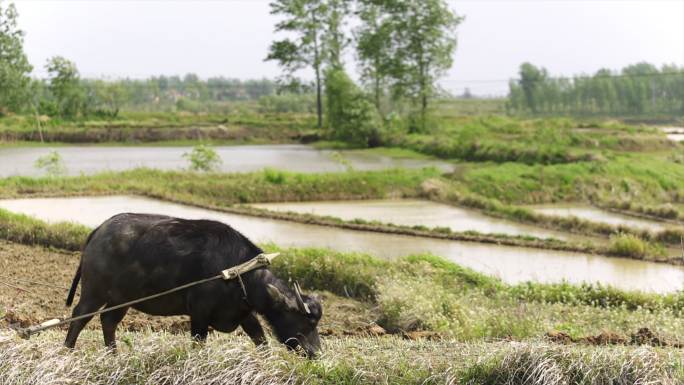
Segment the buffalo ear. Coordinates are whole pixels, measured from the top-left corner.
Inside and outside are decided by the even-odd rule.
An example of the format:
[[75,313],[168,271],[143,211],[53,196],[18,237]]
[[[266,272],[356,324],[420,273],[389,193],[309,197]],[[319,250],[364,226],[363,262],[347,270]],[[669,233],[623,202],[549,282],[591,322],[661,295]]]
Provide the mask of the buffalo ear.
[[284,294],[275,286],[271,284],[267,284],[267,291],[274,303],[283,308],[294,310],[298,310],[298,305],[295,299],[289,297]]

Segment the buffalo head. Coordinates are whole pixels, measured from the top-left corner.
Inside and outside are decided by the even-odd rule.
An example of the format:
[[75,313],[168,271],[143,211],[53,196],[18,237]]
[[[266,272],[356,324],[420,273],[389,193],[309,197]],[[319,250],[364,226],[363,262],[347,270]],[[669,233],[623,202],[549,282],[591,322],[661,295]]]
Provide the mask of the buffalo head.
[[288,288],[279,288],[271,283],[266,286],[274,307],[272,315],[269,321],[278,339],[289,348],[293,350],[302,349],[309,358],[313,358],[321,350],[317,326],[322,314],[322,308],[320,302],[316,297],[302,294],[300,286],[295,283],[294,291]]

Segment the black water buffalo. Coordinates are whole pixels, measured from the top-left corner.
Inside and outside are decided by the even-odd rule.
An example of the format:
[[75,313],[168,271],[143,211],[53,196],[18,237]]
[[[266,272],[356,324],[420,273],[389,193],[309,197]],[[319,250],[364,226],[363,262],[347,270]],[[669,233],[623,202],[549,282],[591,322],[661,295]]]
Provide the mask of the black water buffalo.
[[[125,213],[117,215],[107,220],[89,235],[67,299],[67,306],[71,306],[78,283],[82,280],[81,296],[72,316],[85,314],[171,289],[187,283],[217,275],[223,270],[245,262],[261,254],[262,250],[240,233],[224,223],[206,220],[187,220],[158,215]],[[218,331],[230,332],[241,326],[256,345],[267,342],[255,313],[262,315],[270,325],[278,339],[292,349],[302,348],[311,357],[321,349],[317,326],[322,314],[320,302],[314,297],[299,295],[271,272],[268,268],[262,267],[242,275],[246,296],[238,280],[216,280],[133,305],[135,309],[151,315],[190,315],[192,336],[201,341],[205,340],[210,326]],[[103,333],[106,346],[116,349],[115,330],[129,308],[121,308],[100,315]],[[73,348],[80,332],[92,317],[70,323],[65,345]]]

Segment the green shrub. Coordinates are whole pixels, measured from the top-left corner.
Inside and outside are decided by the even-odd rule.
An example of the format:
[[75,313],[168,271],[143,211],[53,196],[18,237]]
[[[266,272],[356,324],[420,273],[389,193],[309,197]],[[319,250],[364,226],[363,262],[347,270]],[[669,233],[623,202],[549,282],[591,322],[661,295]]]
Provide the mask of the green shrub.
[[58,152],[53,150],[48,153],[48,154],[38,158],[34,164],[37,169],[44,170],[48,176],[52,177],[56,177],[62,175],[66,173],[66,167],[61,156]]
[[263,171],[264,177],[266,181],[272,184],[283,185],[286,181],[287,176],[286,172],[269,168],[265,168]]
[[647,253],[648,248],[646,243],[635,235],[620,233],[615,235],[611,236],[610,242],[610,250],[616,254],[636,258],[643,258]]
[[331,136],[335,139],[349,142],[362,147],[368,146],[373,147],[380,145],[380,134],[381,120],[377,110],[342,69],[333,68],[328,71],[325,78],[327,107],[326,112],[328,125],[331,131]]
[[184,153],[183,157],[189,160],[190,164],[190,169],[194,171],[216,171],[222,162],[220,157],[215,150],[210,147],[203,144],[201,144],[194,147],[190,153]]

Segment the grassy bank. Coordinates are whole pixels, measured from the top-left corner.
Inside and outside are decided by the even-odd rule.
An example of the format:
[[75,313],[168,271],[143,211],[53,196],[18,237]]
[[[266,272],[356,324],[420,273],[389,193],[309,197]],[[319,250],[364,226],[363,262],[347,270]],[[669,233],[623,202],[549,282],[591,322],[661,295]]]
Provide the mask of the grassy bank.
[[256,141],[278,143],[285,142],[315,140],[317,137],[313,118],[309,115],[295,114],[258,114],[253,111],[237,111],[229,114],[179,113],[125,112],[117,119],[83,119],[65,120],[57,118],[26,116],[11,116],[0,118],[0,141],[15,142],[19,141],[40,142],[60,142],[64,143],[149,142],[188,140],[193,141],[203,140],[249,142]]
[[398,135],[393,135],[385,145],[410,149],[437,157],[475,162],[489,161],[498,163],[511,162],[530,165],[539,164],[563,164],[599,160],[605,156],[605,152],[635,152],[669,150],[678,147],[661,133],[651,128],[628,126],[615,121],[580,122],[569,118],[525,119],[500,116],[471,116],[436,118],[431,124],[429,132]]
[[178,171],[162,171],[147,169],[137,169],[132,171],[103,173],[91,176],[47,178],[11,177],[0,180],[0,197],[37,196],[123,194],[136,194],[176,201],[223,206],[241,203],[319,200],[366,199],[396,196],[416,196],[419,192],[420,183],[427,178],[439,176],[439,172],[433,169],[411,170],[391,170],[379,172],[354,171],[343,173],[304,174],[268,169],[258,172],[239,174],[206,174]]

